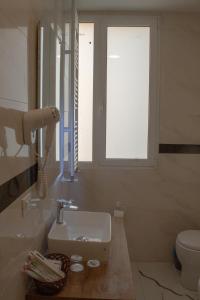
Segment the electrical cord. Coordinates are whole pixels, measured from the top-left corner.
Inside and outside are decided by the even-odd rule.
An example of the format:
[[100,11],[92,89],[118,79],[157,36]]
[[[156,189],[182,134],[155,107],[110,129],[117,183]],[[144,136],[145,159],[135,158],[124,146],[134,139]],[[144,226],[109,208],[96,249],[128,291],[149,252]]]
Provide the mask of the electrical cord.
[[[172,293],[177,296],[182,297],[187,297],[188,299],[195,300],[194,298],[189,295],[185,294],[181,294],[177,292],[172,289],[165,286],[160,283],[159,282],[158,280],[151,277],[145,274],[140,270],[138,270],[139,274],[145,278],[146,278],[153,281],[155,284],[161,288],[166,290]],[[162,293],[162,299],[164,299],[164,295]]]
[[38,174],[37,187],[38,193],[40,198],[44,199],[47,195],[48,189],[47,179],[47,175],[45,167],[46,167],[48,155],[48,151],[46,151],[44,158],[44,162],[42,162],[42,158],[40,156],[37,152],[35,153],[37,161],[38,161]]
[[17,151],[14,157],[17,157],[18,155],[21,151],[24,145],[21,145]]

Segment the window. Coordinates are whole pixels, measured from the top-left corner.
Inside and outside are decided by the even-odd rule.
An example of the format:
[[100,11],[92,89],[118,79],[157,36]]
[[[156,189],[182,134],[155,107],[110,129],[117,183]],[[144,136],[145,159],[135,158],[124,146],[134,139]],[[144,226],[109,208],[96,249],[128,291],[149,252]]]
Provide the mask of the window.
[[[47,71],[41,72],[46,74],[47,79],[42,78],[45,83],[45,98],[42,92],[42,104],[45,105],[44,99],[49,100],[54,93],[53,100],[56,99],[56,106],[60,108],[61,114],[61,120],[56,131],[55,159],[60,162],[61,174],[70,173],[65,176],[73,179],[77,169],[77,161],[96,166],[108,165],[125,167],[130,166],[149,166],[154,164],[158,148],[157,136],[158,126],[157,93],[158,46],[157,31],[157,21],[155,17],[98,15],[89,16],[83,15],[78,27],[77,13],[71,25],[66,23],[56,34],[51,30],[41,31],[41,46],[52,48],[51,40],[55,41],[54,46],[49,52],[55,59],[54,68],[50,67],[51,58],[42,54],[40,58]],[[41,51],[46,53],[43,48],[41,47]]]
[[[81,23],[79,26],[79,161],[86,162],[91,162],[95,165],[132,166],[148,166],[154,164],[157,152],[157,130],[158,126],[157,121],[158,117],[157,108],[157,32],[157,20],[153,17],[106,17],[104,16],[96,21],[94,16],[94,23]],[[89,46],[95,42],[94,48]],[[93,88],[93,75],[94,77],[94,91]]]
[[93,137],[92,139],[93,131],[93,62],[94,40],[94,23],[80,23],[79,26],[79,97],[78,120],[78,126],[79,130],[78,135],[78,153],[79,161],[92,162],[92,147]]
[[150,27],[107,27],[107,83],[106,108],[106,158],[111,159],[147,159],[148,155],[148,126],[149,92],[149,55]]

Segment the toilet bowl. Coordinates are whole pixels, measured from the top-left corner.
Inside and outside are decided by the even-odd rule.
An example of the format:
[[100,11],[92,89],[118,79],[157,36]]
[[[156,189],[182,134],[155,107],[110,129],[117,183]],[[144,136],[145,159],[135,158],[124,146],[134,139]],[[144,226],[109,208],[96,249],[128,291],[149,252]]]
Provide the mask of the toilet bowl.
[[179,233],[176,239],[176,250],[177,256],[180,261],[182,266],[181,275],[181,282],[184,287],[188,289],[196,291],[198,288],[198,283],[200,276],[200,230],[188,230]]

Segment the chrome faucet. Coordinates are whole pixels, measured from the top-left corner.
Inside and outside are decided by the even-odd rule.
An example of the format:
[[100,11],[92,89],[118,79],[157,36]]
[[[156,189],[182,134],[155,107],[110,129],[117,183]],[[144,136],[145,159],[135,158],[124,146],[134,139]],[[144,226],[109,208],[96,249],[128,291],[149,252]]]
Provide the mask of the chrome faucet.
[[71,210],[77,210],[78,208],[78,206],[73,205],[73,202],[75,201],[71,200],[59,199],[57,201],[56,199],[57,205],[57,214],[56,223],[59,224],[63,224],[63,212],[64,208]]

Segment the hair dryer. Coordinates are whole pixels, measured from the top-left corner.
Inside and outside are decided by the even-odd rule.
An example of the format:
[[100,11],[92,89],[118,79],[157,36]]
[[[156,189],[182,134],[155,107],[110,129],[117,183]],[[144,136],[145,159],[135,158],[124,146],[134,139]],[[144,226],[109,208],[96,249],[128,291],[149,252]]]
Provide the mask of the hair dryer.
[[60,118],[59,110],[55,107],[47,107],[45,108],[32,110],[24,113],[23,118],[23,134],[24,144],[29,145],[35,142],[36,136],[36,129],[46,128],[45,135],[46,135],[45,142],[45,149],[44,162],[42,165],[42,159],[38,156],[38,182],[37,187],[40,198],[45,198],[47,194],[48,185],[47,184],[47,175],[45,169],[45,167],[48,155],[53,138],[54,133],[56,125]]
[[35,109],[24,113],[23,120],[23,132],[24,144],[29,145],[30,145],[35,142],[36,134],[36,130],[41,128],[45,128],[46,127],[45,150],[46,154],[48,154],[52,141],[55,129],[56,124],[59,120],[60,119],[60,115],[58,109],[55,107],[48,107],[40,109]]

